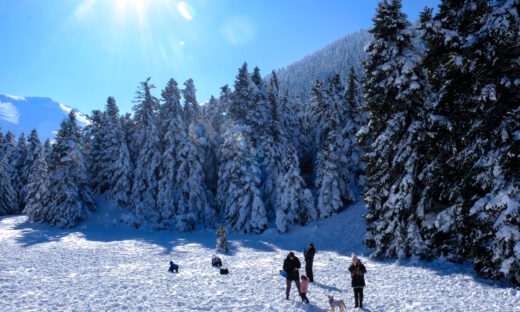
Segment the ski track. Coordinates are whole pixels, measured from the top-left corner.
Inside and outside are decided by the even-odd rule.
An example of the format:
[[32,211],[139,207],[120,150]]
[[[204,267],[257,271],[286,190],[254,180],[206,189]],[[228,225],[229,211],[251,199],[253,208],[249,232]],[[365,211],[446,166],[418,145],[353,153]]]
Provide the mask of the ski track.
[[[520,311],[520,289],[477,278],[469,265],[456,265],[443,261],[425,262],[416,260],[398,261],[375,261],[364,257],[370,252],[361,242],[365,230],[362,218],[366,208],[358,202],[337,216],[306,227],[292,227],[290,233],[282,235],[271,229],[260,235],[244,235],[233,233],[227,236],[232,246],[232,254],[220,256],[230,271],[229,275],[221,276],[216,268],[210,266],[210,257],[214,253],[215,237],[213,231],[201,230],[192,233],[156,232],[132,229],[115,221],[119,212],[107,208],[103,208],[81,227],[70,230],[55,229],[41,224],[29,224],[24,216],[0,217],[0,311],[9,311],[329,311],[326,295],[331,294],[345,301],[348,311],[353,311],[353,295],[347,270],[352,251],[360,255],[367,268],[365,294],[365,311]],[[284,299],[285,281],[278,273],[288,252],[294,250],[304,266],[302,251],[309,241],[313,241],[317,249],[314,266],[316,284],[310,284],[308,296],[311,304],[302,304],[293,286],[289,302]],[[180,274],[172,274],[167,272],[170,256],[180,265]]]

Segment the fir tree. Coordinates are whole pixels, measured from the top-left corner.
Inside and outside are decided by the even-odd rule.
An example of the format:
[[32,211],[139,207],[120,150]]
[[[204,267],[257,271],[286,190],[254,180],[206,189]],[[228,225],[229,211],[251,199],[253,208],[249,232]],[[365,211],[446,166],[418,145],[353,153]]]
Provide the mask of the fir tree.
[[152,96],[150,91],[154,86],[149,83],[150,77],[144,82],[142,82],[136,94],[136,105],[134,105],[136,129],[134,141],[134,147],[138,147],[134,175],[131,199],[136,216],[134,224],[137,227],[146,222],[157,225],[160,219],[160,213],[157,205],[158,181],[160,177],[161,157],[160,139],[157,124],[155,109],[158,105],[158,100]]
[[84,165],[84,158],[82,147],[80,130],[76,123],[75,113],[71,111],[68,117],[61,124],[61,126],[56,136],[56,142],[53,146],[49,171],[49,184],[53,186],[49,188],[49,210],[45,220],[50,224],[64,227],[73,227],[86,218],[89,210],[94,210],[95,206],[87,180],[86,169]]
[[196,91],[193,80],[190,77],[184,84],[185,88],[181,91],[184,99],[184,119],[187,125],[189,125],[194,121],[198,119],[200,114],[200,110],[199,105],[196,98]]
[[44,221],[49,218],[48,213],[49,209],[48,202],[48,194],[49,190],[48,177],[48,170],[45,151],[38,137],[36,129],[33,129],[29,138],[28,155],[28,159],[31,165],[28,169],[27,178],[28,182],[24,187],[24,193],[26,205],[24,212],[28,216],[30,221],[36,222],[40,221]]
[[103,164],[102,172],[103,170],[102,180],[107,182],[108,186],[107,191],[109,192],[108,196],[120,207],[129,207],[130,203],[131,180],[130,179],[132,168],[129,152],[127,145],[124,131],[122,127],[118,108],[114,97],[108,97],[103,125],[101,130],[102,142],[101,160]]
[[93,110],[91,115],[89,118],[91,122],[86,129],[86,136],[89,142],[88,146],[87,163],[87,167],[88,171],[90,188],[94,194],[102,194],[109,188],[107,181],[103,181],[103,169],[104,164],[102,159],[103,139],[102,133],[105,118],[104,113],[99,110]]
[[27,184],[27,143],[23,132],[20,136],[15,148],[11,154],[9,162],[10,162],[11,176],[12,182],[11,184],[16,193],[17,203],[17,207],[15,213],[21,212],[24,208],[25,204],[25,198],[23,192],[23,186]]
[[364,92],[366,107],[370,114],[369,122],[360,131],[361,142],[367,152],[365,157],[368,183],[368,189],[364,195],[370,213],[367,216],[367,232],[365,240],[368,246],[376,248],[374,254],[378,256],[403,257],[421,253],[425,248],[423,240],[419,232],[420,220],[425,216],[419,211],[416,215],[414,208],[418,200],[415,195],[420,191],[417,179],[418,173],[421,169],[419,146],[424,126],[422,113],[424,82],[421,66],[421,56],[413,47],[411,26],[402,12],[400,0],[380,2],[374,19],[374,26],[371,31],[375,38],[366,47],[367,56],[365,61]]
[[9,164],[6,157],[2,158],[4,159],[0,159],[0,215],[4,215],[16,213],[17,210],[16,193],[11,184],[11,178],[9,172]]
[[161,118],[162,129],[164,133],[162,140],[163,147],[161,169],[161,178],[159,182],[158,202],[161,218],[165,226],[175,219],[179,199],[178,188],[176,177],[179,164],[177,158],[177,154],[182,141],[186,139],[187,135],[180,102],[180,91],[178,90],[177,83],[174,79],[170,79],[166,87],[162,93]]

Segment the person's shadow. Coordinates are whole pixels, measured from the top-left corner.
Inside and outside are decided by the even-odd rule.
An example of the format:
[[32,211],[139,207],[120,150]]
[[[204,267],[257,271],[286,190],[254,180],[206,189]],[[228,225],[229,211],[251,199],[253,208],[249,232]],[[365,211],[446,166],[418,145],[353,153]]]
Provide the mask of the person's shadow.
[[317,283],[312,283],[316,286],[327,290],[330,292],[340,292],[345,291],[334,286],[331,286],[316,282]]

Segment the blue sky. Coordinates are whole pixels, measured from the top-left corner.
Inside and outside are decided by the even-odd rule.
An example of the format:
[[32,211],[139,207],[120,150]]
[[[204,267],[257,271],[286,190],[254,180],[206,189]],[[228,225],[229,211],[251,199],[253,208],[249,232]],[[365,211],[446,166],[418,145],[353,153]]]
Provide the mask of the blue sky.
[[[159,94],[169,78],[173,77],[181,84],[190,77],[194,79],[199,101],[209,98],[211,94],[218,95],[220,86],[232,83],[239,67],[246,60],[251,67],[259,66],[264,75],[272,70],[292,63],[351,32],[371,26],[378,0],[349,0],[329,1],[307,0],[48,0],[0,0],[0,37],[2,41],[0,49],[0,93],[24,96],[47,96],[86,113],[103,107],[108,96],[114,96],[123,112],[131,110],[134,93],[139,82],[149,77],[158,88],[154,94]],[[439,0],[403,0],[403,9],[412,21],[417,19],[419,12],[426,6],[437,7]]]

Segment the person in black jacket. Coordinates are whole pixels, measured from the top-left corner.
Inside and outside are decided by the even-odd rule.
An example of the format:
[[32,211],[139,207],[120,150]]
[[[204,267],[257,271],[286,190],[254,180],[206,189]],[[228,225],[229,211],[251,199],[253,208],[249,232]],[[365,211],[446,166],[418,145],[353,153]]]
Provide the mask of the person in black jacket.
[[313,268],[312,270],[314,256],[315,254],[315,249],[313,243],[309,243],[309,249],[304,249],[304,254],[305,264],[306,274],[309,279],[309,282],[312,283],[314,282],[313,275]]
[[352,263],[349,268],[351,275],[351,286],[354,288],[355,304],[356,309],[359,306],[361,309],[363,306],[363,288],[365,284],[364,274],[366,273],[366,268],[356,256],[355,254],[352,254]]
[[284,261],[283,265],[283,269],[286,273],[286,299],[289,300],[289,295],[291,286],[293,280],[296,284],[297,289],[300,294],[300,286],[299,269],[301,268],[301,264],[299,260],[292,251],[290,252],[287,257]]

